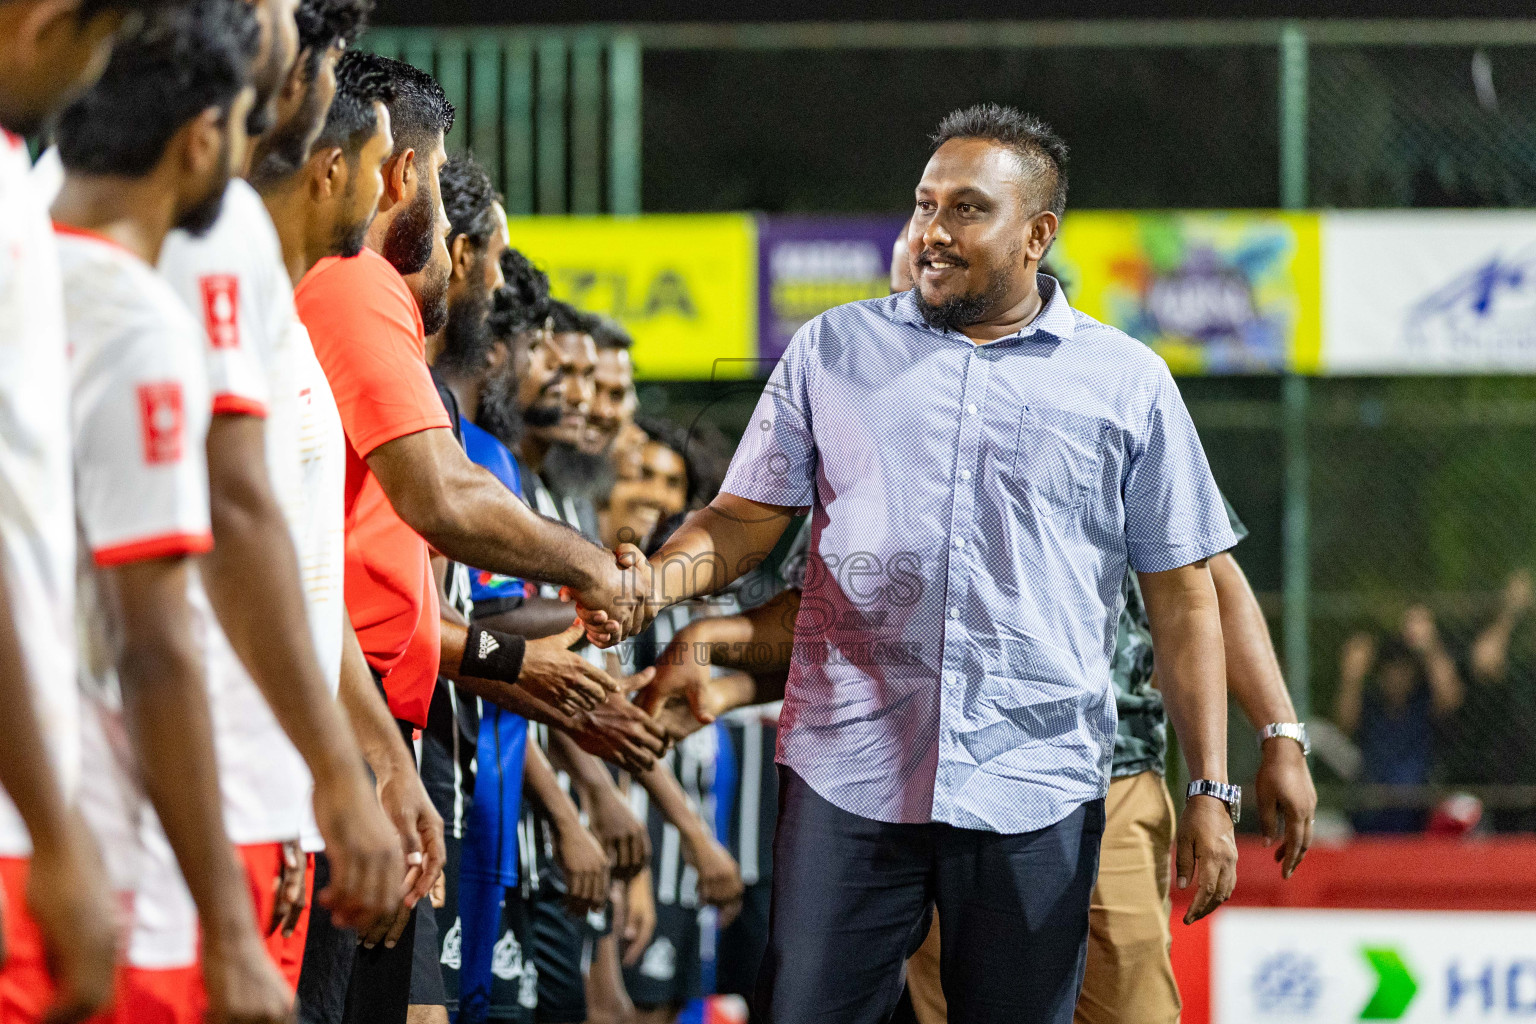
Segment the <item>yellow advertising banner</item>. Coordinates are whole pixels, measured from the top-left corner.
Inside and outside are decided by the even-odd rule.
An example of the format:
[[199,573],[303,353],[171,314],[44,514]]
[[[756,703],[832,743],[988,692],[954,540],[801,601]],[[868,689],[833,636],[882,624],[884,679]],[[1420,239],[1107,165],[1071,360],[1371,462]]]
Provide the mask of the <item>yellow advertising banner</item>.
[[745,378],[757,373],[756,230],[754,218],[746,213],[625,217],[515,217],[508,222],[512,244],[549,275],[553,295],[582,309],[612,316],[627,328],[636,342],[632,353],[638,376],[649,379]]
[[1286,371],[1317,372],[1320,343],[1320,270],[1318,214],[1275,211],[1183,212],[1068,211],[1058,242],[1047,260],[1062,276],[1072,305],[1098,320],[1118,327],[1152,347],[1180,374],[1232,374]]

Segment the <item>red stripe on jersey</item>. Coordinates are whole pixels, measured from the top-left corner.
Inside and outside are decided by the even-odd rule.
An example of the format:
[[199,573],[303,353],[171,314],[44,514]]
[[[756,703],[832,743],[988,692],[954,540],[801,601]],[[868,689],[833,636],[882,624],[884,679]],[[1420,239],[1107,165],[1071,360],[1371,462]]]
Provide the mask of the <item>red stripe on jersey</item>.
[[92,554],[95,564],[102,567],[112,567],[136,562],[177,556],[201,554],[214,547],[211,532],[183,532],[169,533],[95,549]]
[[216,415],[247,415],[261,418],[265,418],[268,414],[267,407],[261,402],[242,396],[231,393],[222,393],[214,396],[212,407],[212,412]]
[[55,220],[53,224],[54,233],[91,240],[117,248],[131,255],[142,262],[142,257],[122,243],[99,232],[62,223]]

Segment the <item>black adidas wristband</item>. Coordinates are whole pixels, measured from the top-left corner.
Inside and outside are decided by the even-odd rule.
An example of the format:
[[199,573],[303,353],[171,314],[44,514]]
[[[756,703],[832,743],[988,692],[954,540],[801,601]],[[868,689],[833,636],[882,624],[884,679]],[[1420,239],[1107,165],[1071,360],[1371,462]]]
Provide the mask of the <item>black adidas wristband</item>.
[[459,671],[461,675],[515,683],[519,676],[524,658],[526,642],[524,637],[469,625]]

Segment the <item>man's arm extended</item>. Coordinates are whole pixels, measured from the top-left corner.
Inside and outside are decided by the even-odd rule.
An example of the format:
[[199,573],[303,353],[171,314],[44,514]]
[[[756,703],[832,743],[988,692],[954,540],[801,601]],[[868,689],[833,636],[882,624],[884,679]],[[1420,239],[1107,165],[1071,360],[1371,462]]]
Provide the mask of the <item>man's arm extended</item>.
[[101,572],[102,589],[123,629],[117,664],[126,721],[135,746],[144,787],[177,859],[201,920],[203,967],[213,1013],[230,1019],[279,1022],[288,1019],[290,998],[257,933],[245,877],[224,828],[207,691],[187,599],[189,566],[184,558],[165,558],[131,563]]
[[544,752],[530,735],[525,754],[524,779],[527,793],[543,808],[553,828],[556,846],[555,855],[564,873],[571,901],[581,910],[596,910],[607,902],[610,877],[609,862],[601,845],[582,825],[579,811],[561,787],[553,769]]
[[[1226,783],[1226,682],[1221,615],[1214,583],[1206,560],[1170,571],[1138,573],[1152,634],[1155,665],[1167,710],[1193,778]],[[1206,915],[1229,897],[1235,885],[1237,853],[1228,809],[1214,797],[1199,796],[1188,799],[1178,826],[1177,869],[1180,889],[1197,879],[1199,888],[1184,918],[1187,924]]]
[[344,924],[367,924],[392,911],[398,901],[395,882],[389,878],[395,843],[368,784],[357,743],[324,678],[306,615],[297,560],[290,535],[272,490],[266,467],[263,419],[247,415],[214,415],[207,436],[211,519],[215,545],[200,561],[205,588],[227,638],[314,777],[316,818],[334,868],[328,905]]
[[605,848],[615,877],[622,880],[630,879],[650,862],[651,850],[646,824],[636,818],[612,777],[599,759],[581,750],[572,737],[555,729],[549,736],[550,762],[565,770],[581,797],[591,832]]
[[379,446],[366,457],[398,516],[447,558],[504,575],[542,580],[572,588],[588,607],[616,610],[625,582],[611,553],[590,542],[569,527],[537,514],[490,472],[469,460],[448,429],[433,428],[402,436]]
[[[674,740],[736,707],[782,700],[793,651],[794,629],[802,594],[797,588],[786,589],[765,604],[742,615],[697,618],[679,631],[657,660],[655,678],[638,696],[636,701],[652,715],[662,712]],[[685,698],[694,721],[692,728],[667,706],[676,698]],[[711,667],[726,668],[745,675],[713,677]]]
[[[658,609],[694,597],[715,593],[762,563],[770,555],[797,510],[791,507],[764,504],[721,491],[709,505],[690,514],[650,561],[652,572],[650,599]],[[621,545],[619,550],[639,557],[639,550],[632,545]]]
[[[1256,732],[1273,723],[1293,723],[1298,720],[1276,657],[1264,614],[1240,566],[1229,552],[1211,559],[1211,573],[1219,603],[1224,641],[1228,692],[1236,699]],[[1274,858],[1281,864],[1283,877],[1289,878],[1310,846],[1317,796],[1300,742],[1284,737],[1273,737],[1262,742],[1262,762],[1256,780],[1256,794],[1266,845],[1282,839]],[[1283,837],[1278,822],[1284,817]]]
[[[464,690],[504,709],[571,734],[583,749],[632,772],[645,771],[666,748],[666,731],[617,690],[617,685],[606,674],[567,649],[576,636],[574,628],[560,635],[527,642],[517,680],[493,679],[460,673],[468,634],[464,626],[446,618],[442,623],[441,672]],[[605,699],[595,707],[572,715],[546,702],[532,692],[599,678],[604,680]]]
[[[94,839],[76,811],[67,806],[43,738],[42,728],[10,601],[11,588],[5,582],[4,552],[0,549],[0,706],[6,709],[6,739],[0,746],[0,780],[31,835],[32,847],[26,897],[27,907],[42,933],[57,988],[53,1007],[65,1020],[85,1019],[107,1001],[112,992],[115,948],[114,903]],[[56,680],[56,686],[74,687],[73,677]]]
[[689,803],[686,793],[668,765],[662,762],[637,778],[668,822],[678,829],[687,861],[699,872],[699,895],[706,903],[720,908],[726,916],[727,925],[739,911],[744,885],[736,861],[715,838]]

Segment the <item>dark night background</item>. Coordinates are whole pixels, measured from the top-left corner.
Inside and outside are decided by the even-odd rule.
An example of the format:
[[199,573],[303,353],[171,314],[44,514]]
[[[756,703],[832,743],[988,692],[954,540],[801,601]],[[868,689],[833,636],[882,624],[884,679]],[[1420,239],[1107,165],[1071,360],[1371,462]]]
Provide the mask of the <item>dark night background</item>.
[[1337,2],[1262,3],[1244,0],[1217,5],[1195,0],[1166,0],[1160,3],[1102,0],[1088,3],[1047,0],[1028,4],[995,0],[930,0],[922,5],[826,0],[779,0],[771,4],[722,4],[683,0],[654,0],[648,4],[607,0],[562,0],[556,3],[486,3],[473,0],[380,0],[375,19],[381,24],[564,24],[586,22],[702,21],[738,22],[847,20],[1056,19],[1139,18],[1288,17],[1313,18],[1359,17],[1379,18],[1526,17],[1533,13],[1530,3],[1443,0],[1437,3],[1394,3],[1387,0],[1341,0]]

